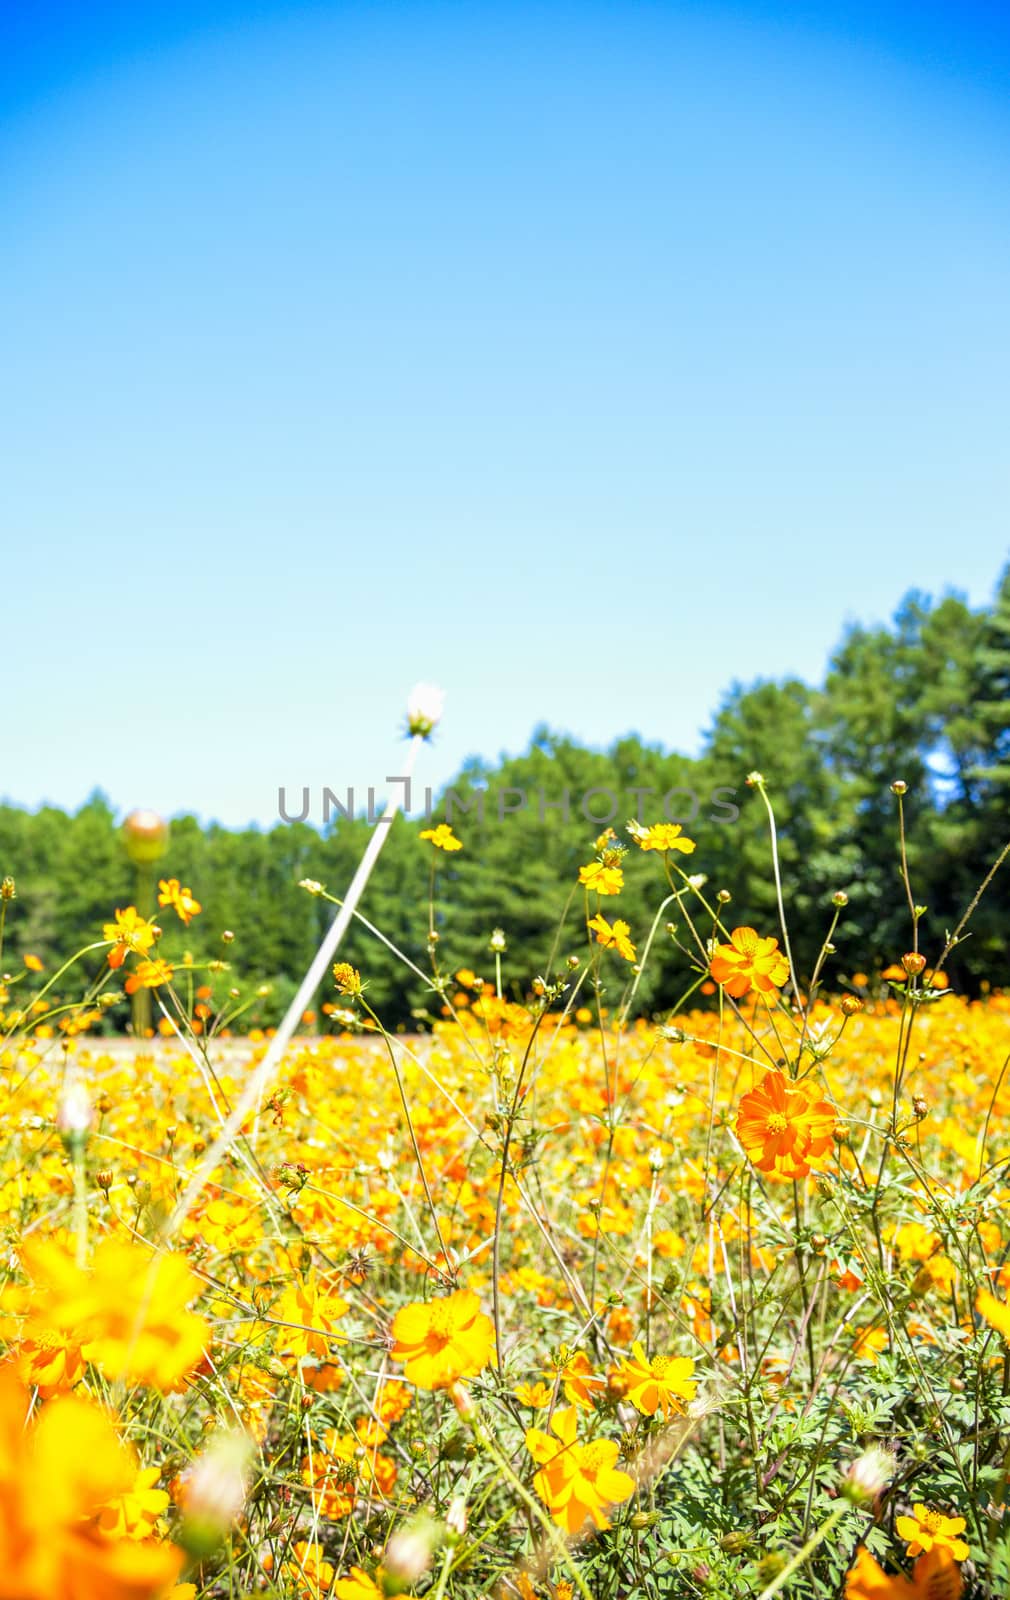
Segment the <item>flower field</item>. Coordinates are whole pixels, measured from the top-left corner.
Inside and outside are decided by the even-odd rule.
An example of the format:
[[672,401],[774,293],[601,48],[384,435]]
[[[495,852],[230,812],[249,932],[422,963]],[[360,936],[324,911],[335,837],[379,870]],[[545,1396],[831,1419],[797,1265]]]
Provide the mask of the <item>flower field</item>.
[[[37,962],[4,979],[0,1600],[190,1600],[254,1595],[359,1600],[394,1594],[612,1600],[660,1596],[952,1599],[1010,1593],[1010,1533],[1004,1518],[1010,1459],[1009,998],[952,993],[941,965],[965,930],[932,942],[910,892],[909,945],[883,973],[834,973],[831,941],[846,895],[826,906],[824,949],[813,973],[793,972],[787,918],[758,930],[734,921],[730,892],[688,873],[701,854],[674,823],[590,841],[571,888],[585,908],[584,938],[538,975],[495,929],[468,970],[440,971],[434,902],[417,913],[428,924],[433,1023],[424,1033],[388,1033],[369,1001],[367,966],[330,965],[323,1035],[313,1015],[271,1065],[269,1036],[240,1034],[240,1005],[223,960],[199,969],[158,957],[159,923],[133,906],[113,907],[91,946],[50,977]],[[683,952],[684,1002],[667,1016],[636,1014],[636,982],[659,939]],[[656,921],[635,929],[619,916],[625,851],[655,862]],[[155,1000],[148,1039],[102,1036],[103,1013],[120,989]],[[201,912],[199,889],[161,879],[158,916],[186,925]],[[443,823],[420,838],[436,873],[465,842]],[[16,886],[4,880],[4,915],[16,914]]]

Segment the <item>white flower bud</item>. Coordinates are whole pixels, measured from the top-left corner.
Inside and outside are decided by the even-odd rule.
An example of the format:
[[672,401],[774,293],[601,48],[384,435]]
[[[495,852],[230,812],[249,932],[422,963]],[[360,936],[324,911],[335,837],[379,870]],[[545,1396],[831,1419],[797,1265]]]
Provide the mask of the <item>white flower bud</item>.
[[237,1431],[218,1433],[184,1476],[182,1545],[197,1558],[211,1552],[225,1535],[241,1511],[246,1499],[248,1470],[254,1447],[248,1436]]
[[895,1469],[895,1456],[876,1445],[865,1450],[850,1466],[842,1484],[842,1494],[854,1503],[863,1504],[871,1502],[892,1479]]
[[383,1565],[386,1573],[397,1581],[406,1584],[414,1584],[430,1569],[434,1552],[439,1542],[439,1527],[429,1515],[422,1513],[396,1531],[387,1543]]
[[411,691],[408,697],[407,708],[408,731],[413,735],[429,738],[442,716],[444,707],[444,692],[435,686],[425,683],[418,683]]
[[92,1125],[93,1117],[92,1103],[83,1077],[74,1071],[66,1079],[58,1105],[55,1122],[58,1133],[67,1147],[81,1147],[85,1144]]

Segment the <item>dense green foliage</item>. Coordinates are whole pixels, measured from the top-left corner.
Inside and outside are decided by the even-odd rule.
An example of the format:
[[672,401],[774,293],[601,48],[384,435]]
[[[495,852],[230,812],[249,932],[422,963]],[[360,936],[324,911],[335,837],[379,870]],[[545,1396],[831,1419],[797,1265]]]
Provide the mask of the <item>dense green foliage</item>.
[[[602,753],[542,728],[524,754],[493,766],[473,759],[450,788],[467,804],[486,788],[483,821],[442,794],[435,817],[449,817],[466,848],[437,858],[436,895],[453,903],[451,919],[436,912],[442,968],[488,966],[487,940],[495,924],[543,970],[568,951],[555,941],[559,909],[571,895],[565,929],[577,946],[583,900],[571,889],[609,810],[606,793],[588,802],[599,823],[582,815],[581,798],[594,789],[620,796],[614,827],[623,834],[625,819],[663,820],[663,797],[676,788],[698,796],[696,815],[687,793],[671,799],[668,820],[682,820],[698,847],[688,869],[734,885],[733,920],[775,929],[765,807],[744,781],[751,768],[765,773],[775,806],[793,947],[801,970],[807,970],[829,925],[831,894],[843,888],[850,902],[836,939],[836,980],[855,962],[888,964],[906,947],[908,915],[901,893],[893,779],[907,782],[908,856],[916,897],[930,908],[932,926],[953,928],[1010,832],[1010,567],[991,607],[976,611],[952,594],[934,603],[915,592],[904,600],[890,627],[849,628],[817,689],[795,680],[734,685],[716,714],[697,760],[670,753],[629,734]],[[253,1015],[267,1022],[281,1014],[333,908],[297,886],[303,878],[317,879],[338,896],[350,878],[370,831],[365,819],[340,820],[322,831],[304,822],[234,831],[187,816],[175,819],[162,872],[190,885],[206,910],[186,931],[166,925],[165,955],[227,958],[237,980],[272,985]],[[101,937],[101,923],[135,898],[134,880],[110,805],[97,794],[75,814],[0,806],[0,871],[17,877],[18,901],[8,921],[5,961],[9,969],[30,951],[49,965],[56,955]],[[423,970],[432,851],[417,839],[423,820],[396,823],[361,908]],[[419,980],[405,984],[403,965],[359,929],[345,951],[361,965],[387,1021],[405,1021],[434,1002]],[[1006,883],[995,882],[972,921],[972,934],[947,965],[953,982],[970,991],[999,966],[1008,909]],[[639,991],[646,1010],[673,1006],[691,981],[684,960],[659,925],[660,948]],[[644,885],[650,863],[631,852],[619,911],[643,942],[651,919]],[[518,800],[505,790],[523,791],[524,807],[498,815]],[[242,935],[225,947],[220,936],[232,926]]]

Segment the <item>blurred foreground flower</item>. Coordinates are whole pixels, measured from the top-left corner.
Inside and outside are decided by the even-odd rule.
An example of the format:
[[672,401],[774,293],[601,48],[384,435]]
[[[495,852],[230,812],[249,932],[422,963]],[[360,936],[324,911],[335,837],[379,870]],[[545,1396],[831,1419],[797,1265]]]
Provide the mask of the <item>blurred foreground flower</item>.
[[[187,1308],[202,1288],[183,1256],[167,1253],[155,1254],[147,1248],[109,1237],[98,1246],[91,1269],[82,1269],[58,1241],[38,1241],[24,1247],[22,1259],[33,1286],[31,1292],[15,1289],[4,1294],[5,1308],[24,1312],[15,1354],[24,1377],[33,1376],[44,1353],[49,1358],[43,1373],[54,1389],[79,1379],[81,1360],[96,1363],[107,1378],[122,1378],[163,1391],[173,1390],[201,1360],[210,1335],[205,1321]],[[57,1367],[51,1359],[58,1353],[62,1357]]]
[[97,1406],[75,1397],[62,1397],[44,1406],[39,1416],[27,1427],[28,1395],[9,1373],[0,1375],[0,1600],[152,1600],[165,1595],[180,1571],[184,1556],[175,1546],[135,1536],[118,1537],[122,1521],[107,1509],[136,1490],[136,1457],[119,1442],[111,1418]]

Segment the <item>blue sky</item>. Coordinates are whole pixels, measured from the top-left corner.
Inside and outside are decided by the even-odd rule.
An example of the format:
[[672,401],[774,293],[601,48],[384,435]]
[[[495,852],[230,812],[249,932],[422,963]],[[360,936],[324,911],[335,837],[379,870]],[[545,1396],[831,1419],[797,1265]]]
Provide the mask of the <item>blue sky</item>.
[[1010,14],[1001,6],[906,4],[274,4],[13,5],[0,3],[0,464],[8,698],[0,792],[20,803],[78,804],[97,784],[121,807],[142,804],[240,823],[273,818],[279,784],[363,788],[397,770],[403,697],[419,677],[447,689],[447,716],[425,776],[442,782],[467,754],[520,749],[541,720],[600,745],[627,731],[692,751],[727,685],[761,675],[819,677],[846,621],[886,619],[910,586],[986,600],[1009,553]]

